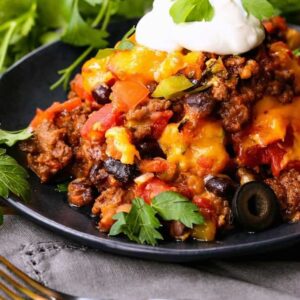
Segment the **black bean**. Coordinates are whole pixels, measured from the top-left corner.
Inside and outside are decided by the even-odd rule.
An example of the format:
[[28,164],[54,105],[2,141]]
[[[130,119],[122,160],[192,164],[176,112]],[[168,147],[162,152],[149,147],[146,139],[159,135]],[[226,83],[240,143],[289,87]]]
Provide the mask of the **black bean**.
[[137,147],[142,158],[149,158],[160,157],[164,158],[166,157],[159,144],[156,140],[149,139],[147,140],[141,141],[137,146]]
[[195,109],[199,112],[201,118],[202,117],[206,117],[208,116],[212,113],[216,106],[216,100],[213,99],[212,96],[205,92],[201,92],[201,93],[189,95],[186,98],[186,103],[191,107]]
[[205,183],[205,188],[210,192],[220,197],[232,197],[236,189],[236,185],[229,177],[225,176],[216,176],[209,178]]
[[177,238],[183,235],[185,231],[186,228],[185,225],[178,221],[172,221],[170,224],[170,236],[175,237],[173,238]]
[[132,165],[124,164],[120,161],[112,158],[108,158],[104,163],[104,167],[107,172],[112,175],[119,181],[126,184],[127,183],[131,182],[138,174],[137,166],[136,165]]
[[99,104],[105,104],[110,102],[109,98],[111,93],[111,89],[105,85],[99,85],[92,91],[92,95],[95,101]]

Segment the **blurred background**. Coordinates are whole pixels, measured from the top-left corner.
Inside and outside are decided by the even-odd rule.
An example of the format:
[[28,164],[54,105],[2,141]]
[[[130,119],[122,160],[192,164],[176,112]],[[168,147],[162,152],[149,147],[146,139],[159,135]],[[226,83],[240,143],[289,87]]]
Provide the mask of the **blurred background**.
[[[88,56],[93,50],[108,46],[109,33],[110,33],[109,27],[112,22],[123,20],[134,20],[142,16],[152,6],[152,0],[0,0],[0,73],[5,71],[8,67],[25,55],[39,46],[59,40],[75,46],[84,47],[90,47],[86,53]],[[300,0],[269,0],[287,18],[290,23],[300,24]],[[78,64],[67,70],[68,74],[58,84],[66,83],[70,72],[78,66]]]

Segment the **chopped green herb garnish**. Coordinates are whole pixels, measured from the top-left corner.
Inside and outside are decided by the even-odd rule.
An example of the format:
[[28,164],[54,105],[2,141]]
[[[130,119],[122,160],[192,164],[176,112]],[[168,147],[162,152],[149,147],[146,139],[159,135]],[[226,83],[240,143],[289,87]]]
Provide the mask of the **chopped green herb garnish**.
[[157,216],[166,221],[170,221],[172,220],[179,221],[189,228],[193,228],[193,225],[204,224],[204,220],[199,212],[198,207],[181,194],[174,192],[163,192],[154,198],[150,206],[141,198],[136,198],[132,203],[132,210],[128,213],[119,213],[112,218],[117,221],[112,227],[109,234],[115,236],[123,233],[131,240],[141,244],[145,244],[156,245],[158,240],[162,240],[163,238],[158,229],[162,226]]
[[172,17],[175,23],[179,24],[179,23],[199,21],[209,21],[213,18],[214,14],[214,10],[212,6],[209,1],[210,0],[176,0],[174,4],[172,6],[170,10],[170,14]]
[[4,149],[0,149],[0,196],[4,198],[8,198],[10,192],[20,197],[24,200],[28,200],[30,192],[29,185],[27,181],[28,175],[27,171],[21,166],[19,165],[17,161],[8,155]]

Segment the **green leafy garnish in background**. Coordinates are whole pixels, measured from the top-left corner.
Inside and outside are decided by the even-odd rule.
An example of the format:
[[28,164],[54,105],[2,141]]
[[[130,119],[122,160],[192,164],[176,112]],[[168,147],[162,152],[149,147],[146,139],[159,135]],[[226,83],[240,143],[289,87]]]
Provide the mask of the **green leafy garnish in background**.
[[152,0],[42,0],[0,0],[0,73],[6,70],[9,66],[29,52],[42,45],[55,41],[61,40],[75,46],[84,46],[88,47],[78,59],[70,66],[60,72],[61,78],[53,87],[54,88],[62,84],[66,87],[73,72],[92,51],[106,46],[108,35],[107,28],[112,17],[116,16],[127,19],[137,18],[142,16],[147,9],[151,7]]
[[123,233],[131,240],[141,244],[145,244],[156,245],[158,240],[162,240],[163,238],[158,229],[162,226],[157,216],[157,215],[165,221],[179,221],[189,228],[193,228],[193,225],[202,224],[204,223],[204,219],[200,213],[197,206],[191,202],[185,197],[178,193],[169,191],[171,192],[164,192],[155,197],[149,206],[142,198],[136,198],[132,203],[132,210],[128,213],[119,213],[112,218],[117,221],[112,227],[110,231],[110,236],[115,236]]
[[4,144],[9,147],[10,147],[14,146],[17,142],[22,141],[29,139],[32,135],[32,133],[29,128],[27,128],[22,130],[16,131],[7,131],[0,129],[0,144]]
[[248,13],[253,15],[259,19],[259,20],[263,20],[271,17],[276,15],[278,12],[272,4],[267,0],[242,0],[242,3],[245,9]]

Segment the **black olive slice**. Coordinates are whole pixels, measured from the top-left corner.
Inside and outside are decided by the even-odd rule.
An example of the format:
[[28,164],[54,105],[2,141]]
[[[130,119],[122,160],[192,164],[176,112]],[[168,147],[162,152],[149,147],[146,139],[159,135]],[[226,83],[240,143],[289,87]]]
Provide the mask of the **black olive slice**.
[[253,181],[241,186],[236,192],[232,204],[232,209],[235,220],[238,224],[246,230],[254,232],[264,230],[272,226],[279,217],[279,204],[276,196],[273,190],[269,186],[262,182]]

